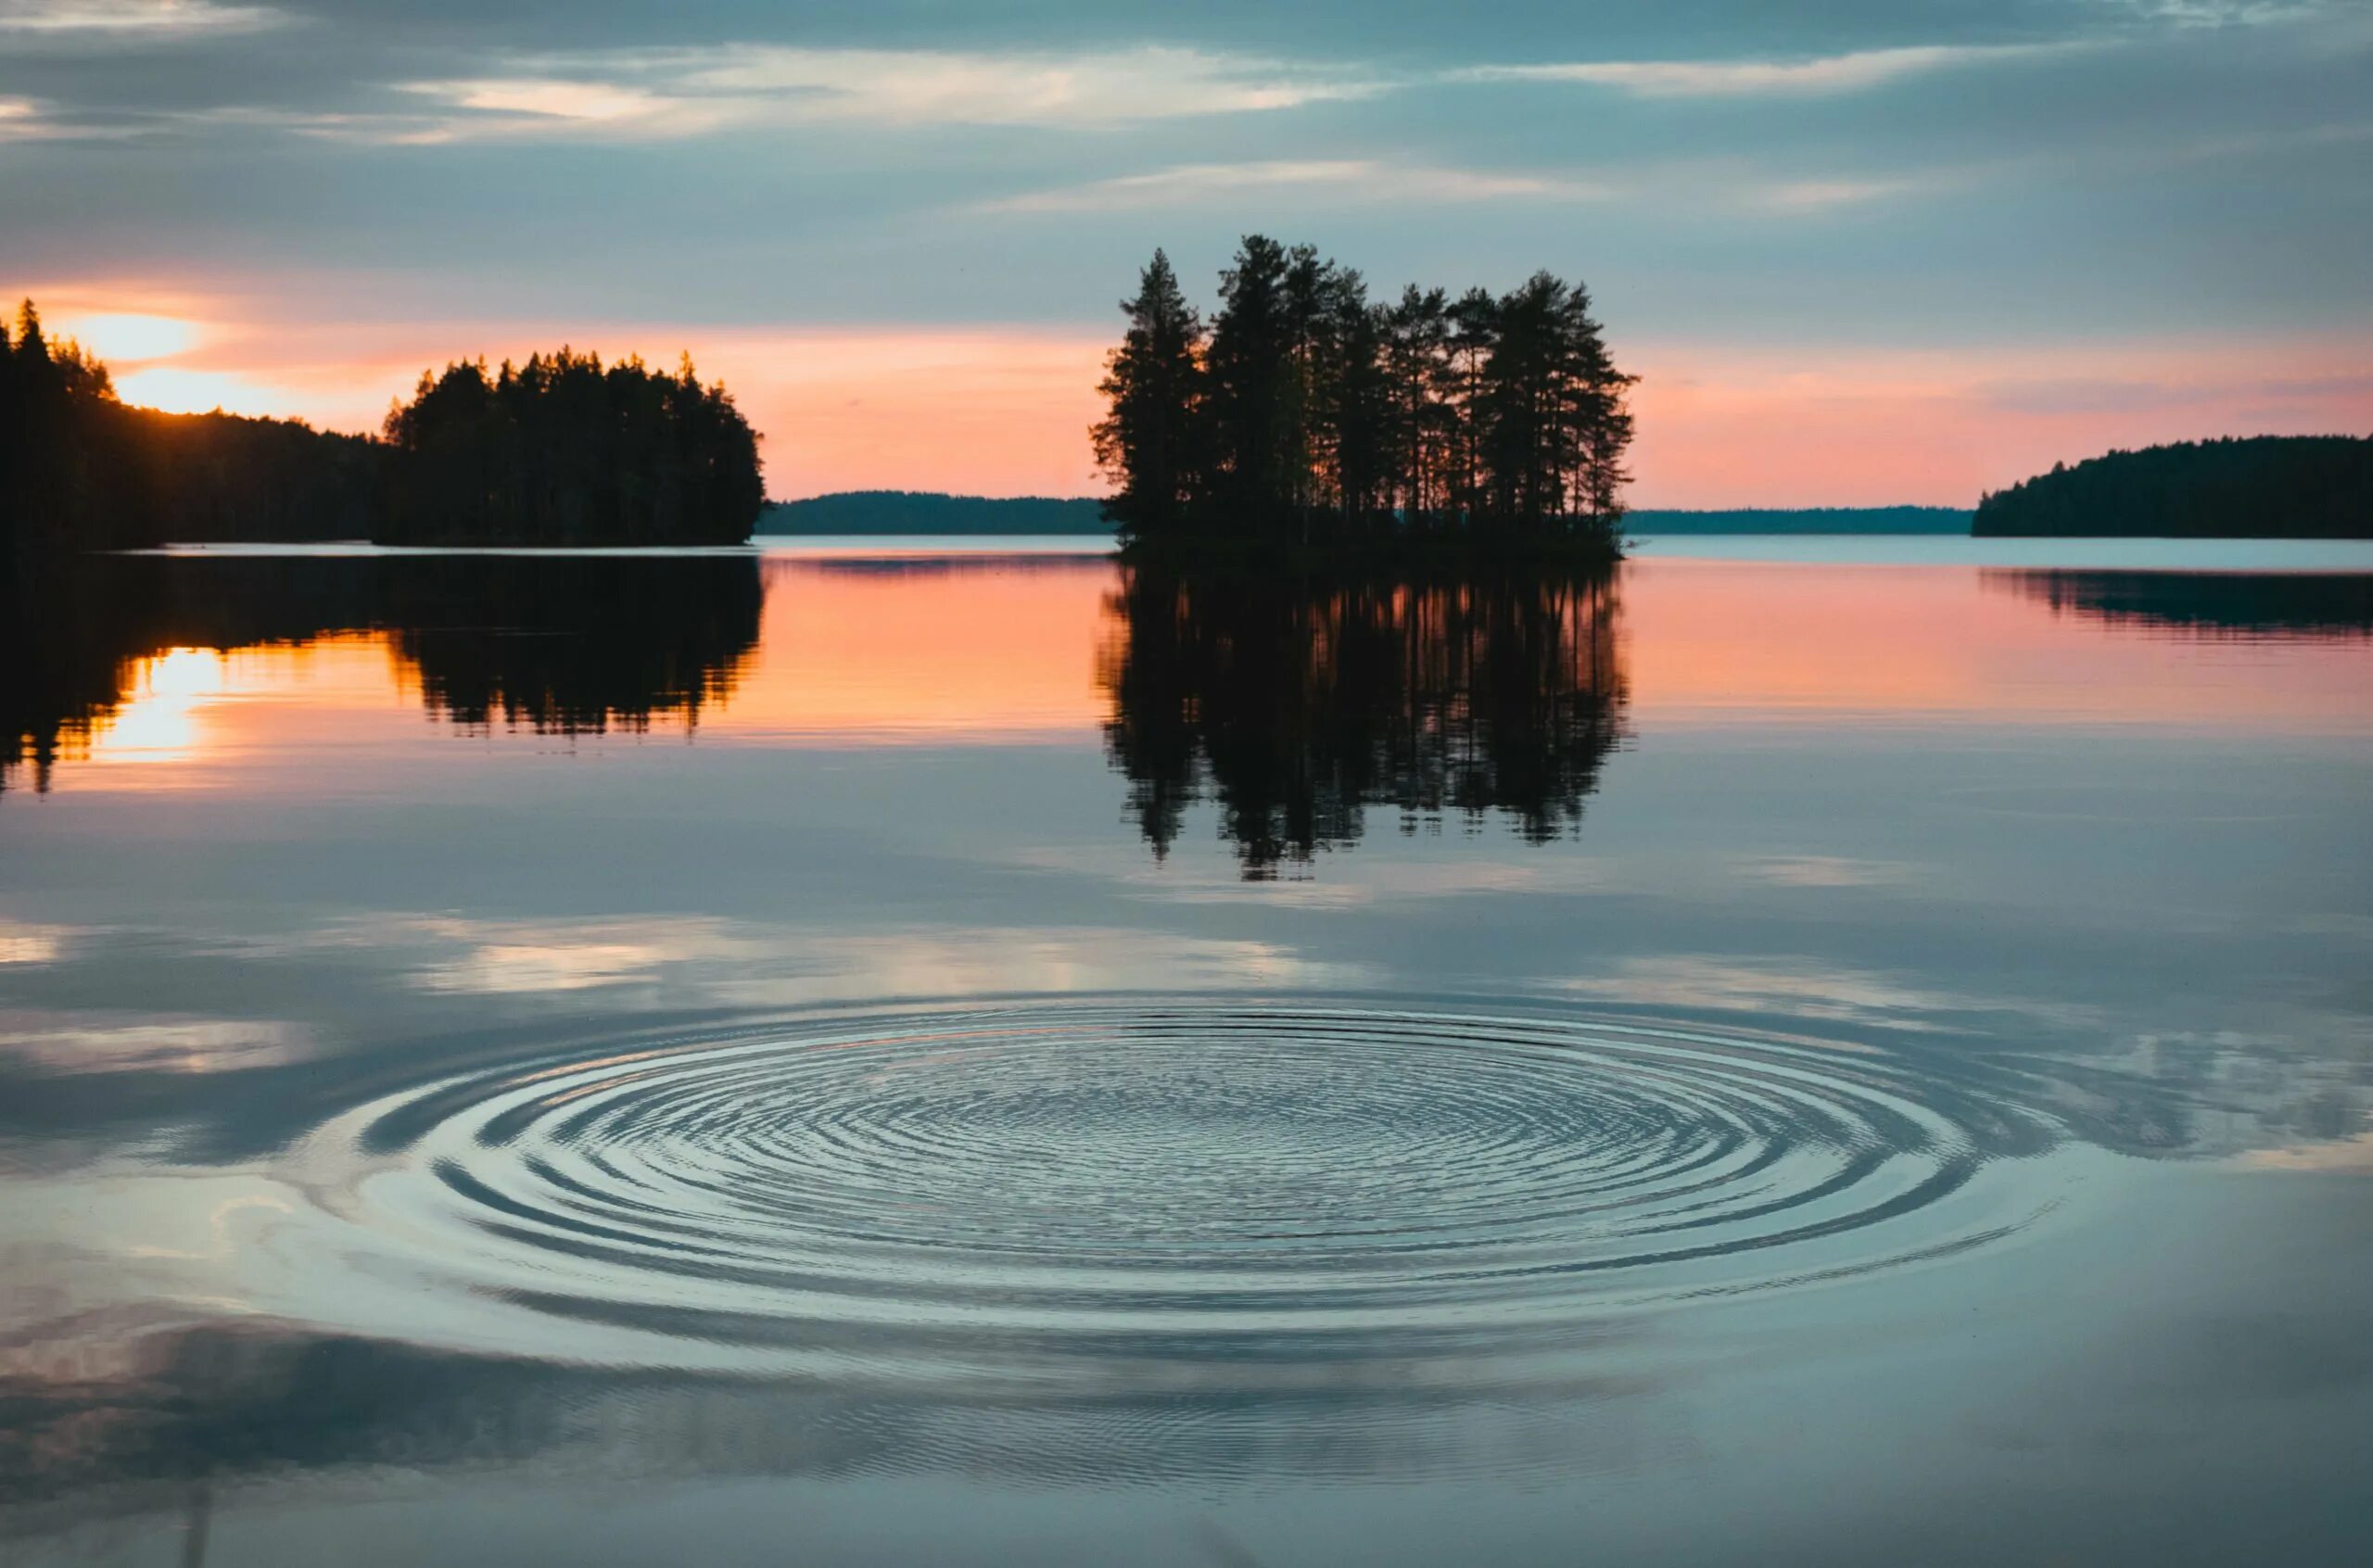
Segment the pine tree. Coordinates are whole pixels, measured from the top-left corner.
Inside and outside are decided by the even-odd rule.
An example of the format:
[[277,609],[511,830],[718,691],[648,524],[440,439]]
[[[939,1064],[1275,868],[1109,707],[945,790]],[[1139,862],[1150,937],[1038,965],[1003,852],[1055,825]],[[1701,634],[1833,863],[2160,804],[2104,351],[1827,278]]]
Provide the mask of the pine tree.
[[1122,347],[1111,355],[1100,387],[1110,411],[1092,431],[1098,462],[1116,487],[1106,513],[1131,537],[1161,537],[1180,533],[1187,507],[1205,477],[1200,426],[1203,411],[1203,326],[1183,294],[1166,254],[1160,249],[1141,273],[1139,294],[1121,306],[1130,323]]

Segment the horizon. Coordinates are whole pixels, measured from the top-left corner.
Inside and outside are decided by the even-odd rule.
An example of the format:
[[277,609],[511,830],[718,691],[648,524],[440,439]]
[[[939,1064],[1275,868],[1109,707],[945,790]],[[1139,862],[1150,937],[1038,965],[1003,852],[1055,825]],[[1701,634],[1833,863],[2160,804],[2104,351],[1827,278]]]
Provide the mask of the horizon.
[[999,498],[1100,494],[1086,435],[1122,297],[1158,245],[1208,312],[1219,268],[1245,232],[1311,241],[1392,295],[1403,282],[1509,287],[1540,266],[1585,281],[1620,366],[1640,375],[1630,503],[1645,511],[1973,504],[1981,493],[2109,449],[2214,436],[2373,432],[2361,158],[2373,132],[2373,21],[2358,5],[2125,4],[2096,0],[1777,15],[1710,0],[1643,17],[1544,6],[1504,20],[1487,41],[1415,7],[1217,8],[1186,20],[1148,6],[1028,3],[983,19],[918,3],[788,19],[723,0],[644,18],[625,9],[530,6],[486,19],[412,0],[356,16],[305,1],[6,0],[0,8],[2,280],[113,366],[126,402],[302,418],[321,428],[368,432],[426,369],[573,346],[667,364],[681,351],[730,388],[758,431],[777,499],[896,487]]

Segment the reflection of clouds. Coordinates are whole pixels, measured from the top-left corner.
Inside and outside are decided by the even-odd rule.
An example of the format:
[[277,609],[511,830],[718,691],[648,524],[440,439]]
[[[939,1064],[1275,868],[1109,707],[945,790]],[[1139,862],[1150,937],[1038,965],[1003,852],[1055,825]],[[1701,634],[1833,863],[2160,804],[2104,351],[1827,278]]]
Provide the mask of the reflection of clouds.
[[44,965],[57,962],[64,952],[70,933],[68,928],[22,922],[0,917],[0,965]]
[[661,920],[611,920],[552,924],[424,919],[414,928],[430,939],[467,944],[466,953],[428,964],[415,972],[414,983],[424,990],[469,993],[565,992],[652,980],[670,966],[750,957],[770,951],[768,944],[730,932],[725,922],[705,917]]
[[1570,993],[1629,1004],[1697,1009],[1784,1012],[1799,1017],[1911,1031],[1934,1030],[1935,1014],[1969,1011],[1977,1003],[1941,993],[1917,990],[1872,973],[1826,966],[1806,960],[1750,960],[1699,955],[1626,959],[1609,976],[1567,980],[1558,988]]
[[2231,1157],[2246,1169],[2373,1172],[2373,1131],[2367,1130],[2373,1108],[2373,1082],[2364,1069],[2373,1051],[2361,1025],[2326,1017],[2321,1022],[2302,1018],[2302,1036],[2267,1035],[2233,1031],[2147,1032],[2126,1037],[2104,1056],[2102,1065],[2119,1074],[2177,1090],[2183,1108],[2183,1151],[2192,1155]]
[[1738,863],[1738,874],[1747,879],[1784,888],[1863,888],[1901,885],[1913,879],[1916,868],[1902,862],[1821,855],[1751,857]]
[[0,1058],[41,1071],[71,1074],[133,1072],[171,1073],[212,1073],[285,1065],[311,1056],[315,1045],[311,1031],[297,1024],[274,1020],[211,1019],[143,1014],[15,1012],[0,1014]]
[[1387,863],[1353,867],[1348,862],[1329,866],[1329,879],[1323,882],[1305,877],[1282,876],[1272,882],[1246,882],[1239,873],[1223,877],[1174,872],[1168,867],[1129,869],[1120,876],[1138,896],[1183,904],[1248,904],[1311,908],[1354,908],[1426,899],[1532,891],[1542,887],[1545,879],[1530,867],[1491,863]]
[[1373,982],[1369,965],[1313,961],[1279,943],[1070,927],[921,927],[871,935],[700,917],[541,921],[394,916],[344,922],[320,938],[325,944],[370,948],[392,955],[416,989],[431,993],[519,997],[637,986],[684,993],[687,999],[754,1007],[882,998],[1230,985],[1326,987]]
[[2245,1152],[2237,1162],[2242,1169],[2373,1176],[2373,1131],[2335,1142],[2297,1144]]

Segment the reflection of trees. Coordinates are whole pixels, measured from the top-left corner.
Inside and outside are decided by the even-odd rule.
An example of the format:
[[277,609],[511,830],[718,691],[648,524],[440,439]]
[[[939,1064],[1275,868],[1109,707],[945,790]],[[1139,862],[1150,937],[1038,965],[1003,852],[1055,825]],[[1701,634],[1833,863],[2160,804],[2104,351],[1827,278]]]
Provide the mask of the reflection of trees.
[[2363,638],[2373,636],[2373,575],[2347,574],[2148,572],[2089,570],[1987,570],[1981,578],[1988,588],[2047,603],[2055,614],[2065,613],[2111,624],[2180,630],[2202,637]]
[[1131,779],[1130,807],[1157,854],[1167,853],[1190,802],[1212,799],[1249,878],[1358,840],[1366,805],[1397,804],[1406,829],[1455,812],[1474,821],[1498,811],[1535,842],[1575,829],[1605,758],[1620,738],[1625,698],[1612,579],[1603,575],[1535,574],[1282,581],[1256,575],[1188,575],[1134,568],[1107,606],[1113,626],[1100,677],[1113,706],[1107,728],[1109,757]]
[[762,591],[755,561],[735,558],[414,557],[92,558],[0,574],[0,788],[19,766],[44,790],[56,761],[88,739],[127,697],[137,662],[171,649],[299,645],[337,633],[381,632],[416,675],[425,704],[435,714],[474,728],[497,724],[563,735],[648,727],[661,717],[695,723],[703,707],[726,696],[757,638]]

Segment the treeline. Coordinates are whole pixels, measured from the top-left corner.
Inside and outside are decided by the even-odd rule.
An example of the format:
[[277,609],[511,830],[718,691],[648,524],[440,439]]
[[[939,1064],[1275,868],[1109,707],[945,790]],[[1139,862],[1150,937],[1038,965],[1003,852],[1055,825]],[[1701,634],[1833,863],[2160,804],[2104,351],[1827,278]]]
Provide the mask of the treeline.
[[564,349],[489,373],[484,362],[450,364],[440,376],[423,375],[412,401],[391,411],[386,423],[387,485],[376,540],[407,544],[498,543],[544,546],[737,544],[748,538],[765,500],[756,436],[721,385],[702,385],[687,356],[673,376],[654,372],[633,357],[604,367],[598,356]]
[[2137,451],[2118,450],[2019,483],[1981,499],[1972,531],[1977,536],[2373,537],[2373,438],[2344,436],[2261,436],[2156,446]]
[[1142,272],[1138,294],[1122,305],[1129,324],[1100,386],[1110,411],[1093,429],[1097,459],[1114,487],[1107,512],[1132,547],[1222,541],[1296,545],[1432,538],[1517,547],[1561,541],[1612,555],[1622,516],[1623,459],[1633,431],[1624,395],[1634,380],[1615,368],[1583,288],[1542,272],[1507,295],[1408,287],[1391,303],[1371,303],[1361,273],[1257,234],[1247,238],[1221,279],[1219,310],[1207,329],[1161,250]]
[[0,546],[8,555],[32,557],[79,550],[139,547],[174,538],[281,539],[363,537],[371,525],[378,471],[372,442],[364,437],[319,432],[300,423],[217,413],[179,415],[125,405],[118,399],[108,369],[70,341],[53,341],[28,300],[12,328],[0,322],[0,514],[6,521]]
[[738,543],[747,538],[764,501],[756,436],[721,386],[702,385],[687,360],[674,375],[652,372],[635,359],[610,365],[566,349],[489,373],[481,361],[423,376],[413,400],[391,411],[380,438],[315,431],[300,422],[211,414],[178,415],[122,404],[106,367],[70,342],[52,342],[28,300],[12,329],[0,322],[0,548],[10,557],[146,546],[172,540],[366,538],[391,544],[648,545]]

